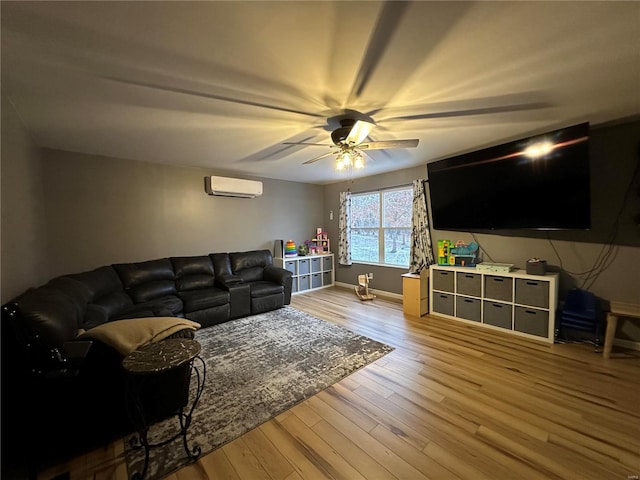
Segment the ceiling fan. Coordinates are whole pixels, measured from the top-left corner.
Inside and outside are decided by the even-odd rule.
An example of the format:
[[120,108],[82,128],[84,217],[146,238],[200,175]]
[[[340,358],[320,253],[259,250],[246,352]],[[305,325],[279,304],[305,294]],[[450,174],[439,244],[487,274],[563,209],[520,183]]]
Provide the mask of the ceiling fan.
[[302,164],[310,164],[320,160],[331,155],[336,154],[336,167],[339,171],[350,167],[359,168],[364,168],[364,159],[362,151],[382,149],[401,148],[416,148],[420,139],[414,139],[379,141],[365,142],[370,133],[376,125],[372,122],[364,120],[356,120],[353,118],[348,117],[339,119],[340,127],[331,132],[331,139],[334,145],[303,142],[284,142],[284,144],[291,145],[305,145],[330,147],[330,151],[306,161]]

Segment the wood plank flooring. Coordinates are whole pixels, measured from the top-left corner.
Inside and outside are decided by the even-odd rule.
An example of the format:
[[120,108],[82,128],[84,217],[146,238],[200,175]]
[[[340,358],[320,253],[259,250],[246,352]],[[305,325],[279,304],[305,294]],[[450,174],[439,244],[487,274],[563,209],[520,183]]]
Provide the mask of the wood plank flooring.
[[[171,480],[195,480],[408,479],[412,480],[439,479],[517,479],[592,480],[637,478],[640,473],[640,354],[616,351],[608,361],[585,344],[549,345],[458,322],[426,316],[421,318],[404,316],[401,304],[378,298],[370,302],[360,302],[351,291],[333,288],[294,296],[292,306],[395,347],[392,353],[214,452],[167,477]],[[124,480],[128,478],[122,454],[123,446],[121,441],[39,474],[38,478],[48,480],[62,472],[70,472],[71,479]]]

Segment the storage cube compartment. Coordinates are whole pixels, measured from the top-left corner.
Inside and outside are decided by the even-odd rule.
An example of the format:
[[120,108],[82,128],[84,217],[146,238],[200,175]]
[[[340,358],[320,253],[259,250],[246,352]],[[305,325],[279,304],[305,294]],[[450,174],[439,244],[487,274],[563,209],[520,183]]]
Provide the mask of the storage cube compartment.
[[481,275],[477,274],[469,273],[457,272],[456,275],[457,286],[456,289],[456,293],[469,296],[480,297],[481,295]]
[[460,296],[456,296],[456,317],[474,321],[480,322],[481,318],[481,299]]
[[305,259],[303,260],[299,260],[298,263],[299,275],[309,274],[310,272],[310,263],[309,259]]
[[483,304],[483,323],[511,330],[512,328],[512,306],[508,304],[504,304],[496,302],[484,301]]
[[488,299],[500,300],[510,302],[512,301],[512,297],[513,279],[509,277],[486,275],[484,279],[485,284],[484,297]]
[[322,286],[322,274],[320,273],[313,273],[311,277],[311,287],[314,288],[318,288]]
[[439,290],[449,292],[454,292],[454,286],[455,272],[439,270],[432,271],[433,275],[432,281],[434,290]]
[[296,271],[297,261],[285,261],[284,264],[284,268],[289,271],[294,275],[297,275],[297,269]]
[[328,256],[326,257],[322,257],[322,270],[326,270],[325,271],[334,269],[333,268],[332,259],[334,257]]
[[522,279],[516,279],[515,302],[517,304],[534,306],[544,308],[548,307],[549,303],[549,282],[540,280]]
[[435,292],[433,294],[433,312],[447,315],[452,316],[454,315],[454,295],[445,293]]
[[298,277],[293,277],[292,280],[292,293],[294,293],[298,292]]
[[322,273],[322,282],[323,286],[331,285],[332,281],[332,275],[331,271],[326,271]]
[[298,278],[299,284],[299,291],[302,291],[310,289],[310,282],[311,278],[310,275],[303,275],[305,276],[301,276]]
[[549,324],[549,315],[547,311],[517,306],[515,307],[514,326],[514,330],[521,332],[543,337],[547,337]]
[[319,258],[312,258],[311,261],[311,272],[320,272],[321,270],[322,263],[321,260],[323,259]]

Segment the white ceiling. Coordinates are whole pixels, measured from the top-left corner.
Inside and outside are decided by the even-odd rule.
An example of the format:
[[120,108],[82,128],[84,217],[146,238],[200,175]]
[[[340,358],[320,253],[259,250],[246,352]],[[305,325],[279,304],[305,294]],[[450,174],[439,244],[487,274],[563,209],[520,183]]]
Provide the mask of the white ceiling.
[[324,147],[282,145],[289,140],[330,144],[330,131],[338,125],[327,120],[352,109],[369,116],[377,123],[370,140],[420,139],[419,148],[372,151],[365,170],[352,175],[368,175],[419,165],[432,160],[585,121],[596,124],[640,114],[640,2],[413,2],[186,2],[2,2],[2,93],[13,105],[38,146],[168,164],[203,167],[230,173],[323,184],[345,179],[345,173],[335,172],[332,156],[307,166],[301,163],[325,152]]

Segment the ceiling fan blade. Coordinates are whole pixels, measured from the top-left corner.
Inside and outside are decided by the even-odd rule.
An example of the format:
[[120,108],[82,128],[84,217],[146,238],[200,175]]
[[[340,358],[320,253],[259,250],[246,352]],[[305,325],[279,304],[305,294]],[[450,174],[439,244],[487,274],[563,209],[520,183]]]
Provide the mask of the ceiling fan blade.
[[358,145],[364,141],[376,125],[373,123],[361,120],[357,120],[346,138],[345,142],[349,144]]
[[395,148],[413,148],[418,147],[419,139],[407,139],[405,140],[399,140],[377,141],[358,145],[358,149],[369,150],[373,150]]
[[311,159],[304,162],[303,161],[303,165],[310,164],[315,162],[321,159],[334,154],[334,152],[333,151],[321,155]]

